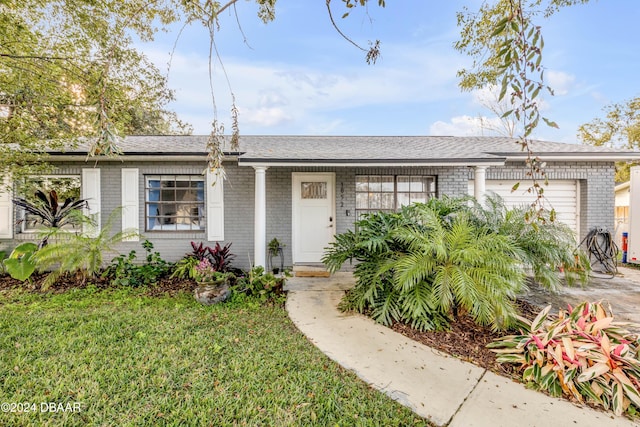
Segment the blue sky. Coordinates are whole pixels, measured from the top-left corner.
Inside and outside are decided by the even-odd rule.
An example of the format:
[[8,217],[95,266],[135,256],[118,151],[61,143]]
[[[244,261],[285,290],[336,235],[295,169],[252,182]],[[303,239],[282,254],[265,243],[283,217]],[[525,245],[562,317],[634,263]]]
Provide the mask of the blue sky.
[[[375,65],[366,65],[363,53],[341,38],[331,26],[323,0],[278,0],[275,22],[265,25],[257,18],[254,2],[240,1],[236,7],[244,35],[240,32],[235,16],[223,13],[216,43],[240,112],[240,131],[245,134],[394,135],[476,135],[493,133],[479,125],[479,117],[495,121],[496,115],[481,105],[480,100],[490,98],[490,92],[472,93],[459,91],[456,71],[470,64],[470,60],[452,47],[459,34],[455,14],[465,6],[475,11],[481,2],[477,0],[388,0],[386,8],[378,8],[374,0],[368,10],[356,8],[347,19],[340,19],[344,10],[341,1],[334,0],[334,15],[342,30],[355,41],[366,46],[369,40],[381,39],[382,57]],[[567,8],[548,19],[538,18],[545,40],[544,60],[546,81],[555,89],[555,96],[545,96],[541,105],[543,115],[559,123],[558,130],[541,125],[536,132],[536,138],[565,142],[576,142],[577,126],[602,115],[602,108],[613,102],[620,102],[640,94],[640,60],[637,30],[640,14],[640,2],[636,0],[592,0],[588,4]],[[194,134],[207,134],[214,115],[208,77],[208,35],[204,29],[194,26],[184,30],[178,40],[169,71],[169,85],[175,90],[177,100],[169,106],[184,120],[194,125]],[[215,61],[213,83],[219,118],[229,130],[230,91],[219,62]],[[151,59],[164,71],[178,33],[177,29],[142,47]]]

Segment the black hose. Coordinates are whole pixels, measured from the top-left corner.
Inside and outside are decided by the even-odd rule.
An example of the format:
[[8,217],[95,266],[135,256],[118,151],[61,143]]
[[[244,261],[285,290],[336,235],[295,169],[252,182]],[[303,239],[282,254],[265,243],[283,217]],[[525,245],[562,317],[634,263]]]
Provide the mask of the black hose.
[[602,270],[597,272],[608,275],[612,279],[617,272],[617,259],[619,251],[618,247],[615,242],[611,233],[607,230],[603,228],[593,228],[585,237],[579,246],[585,244],[592,267],[592,271],[596,271],[594,267],[598,264],[602,267]]

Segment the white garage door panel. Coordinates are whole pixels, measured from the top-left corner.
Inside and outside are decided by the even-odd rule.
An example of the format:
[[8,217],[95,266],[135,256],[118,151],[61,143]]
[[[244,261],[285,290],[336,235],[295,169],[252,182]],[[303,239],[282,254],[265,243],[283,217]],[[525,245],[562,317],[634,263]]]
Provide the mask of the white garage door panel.
[[[549,182],[549,185],[544,186],[544,194],[550,205],[548,208],[553,207],[556,211],[558,220],[566,224],[577,233],[579,221],[578,216],[578,189],[576,180],[554,180]],[[528,205],[534,201],[534,194],[527,192],[530,183],[526,181],[521,181],[520,187],[514,192],[510,191],[518,181],[486,180],[486,191],[495,193],[501,196],[508,207]],[[469,194],[473,196],[474,190],[474,180],[469,181]]]

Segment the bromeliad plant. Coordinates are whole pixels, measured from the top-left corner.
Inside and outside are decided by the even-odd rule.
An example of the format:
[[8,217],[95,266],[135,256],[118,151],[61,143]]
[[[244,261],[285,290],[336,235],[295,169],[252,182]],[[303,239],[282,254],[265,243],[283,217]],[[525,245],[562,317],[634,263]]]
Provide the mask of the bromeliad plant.
[[213,248],[206,246],[202,243],[197,244],[191,241],[192,252],[187,254],[180,260],[176,263],[174,271],[171,276],[173,278],[187,278],[196,279],[196,267],[201,261],[206,260],[213,271],[220,272],[226,272],[233,271],[231,263],[235,256],[230,250],[231,242],[222,247],[218,241]]
[[612,315],[608,314],[601,304],[584,302],[575,308],[569,307],[568,311],[560,310],[557,319],[549,319],[550,306],[541,311],[532,322],[520,317],[524,327],[520,334],[505,336],[488,345],[497,355],[497,362],[518,364],[523,373],[522,378],[525,383],[534,388],[544,390],[557,397],[564,395],[580,402],[591,402],[613,411],[617,416],[626,411],[637,412],[640,408],[640,368],[638,336],[623,328],[628,324],[615,322]]

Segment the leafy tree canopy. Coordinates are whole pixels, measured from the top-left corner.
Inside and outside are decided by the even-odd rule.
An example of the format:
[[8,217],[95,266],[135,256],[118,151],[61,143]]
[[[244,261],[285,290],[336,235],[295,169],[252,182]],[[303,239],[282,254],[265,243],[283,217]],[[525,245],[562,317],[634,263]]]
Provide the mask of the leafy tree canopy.
[[[221,26],[219,18],[224,11],[234,12],[237,0],[214,1],[210,0],[105,0],[98,2],[87,0],[6,0],[0,4],[0,156],[0,173],[16,172],[36,163],[39,153],[80,137],[90,137],[94,143],[91,154],[111,154],[117,151],[118,136],[128,134],[188,132],[189,128],[163,107],[174,97],[163,76],[144,55],[133,47],[134,40],[152,41],[155,34],[173,23],[199,24],[208,29],[210,37],[210,60],[217,57],[214,39]],[[499,100],[508,99],[513,107],[502,115],[515,117],[523,130],[522,145],[530,151],[527,138],[541,119],[552,127],[556,124],[539,116],[536,99],[541,90],[548,90],[543,81],[542,51],[543,45],[540,27],[532,22],[539,15],[548,16],[563,7],[584,3],[589,0],[500,0],[484,3],[475,14],[466,9],[457,16],[462,35],[455,48],[475,59],[472,69],[460,71],[461,87],[466,90],[483,87],[488,83],[497,84],[501,89]],[[339,34],[364,52],[367,63],[374,63],[380,52],[380,41],[370,42],[366,49],[341,31],[334,17],[332,0],[325,0],[329,19]],[[209,148],[211,166],[220,166],[224,126],[216,120],[215,108]],[[342,13],[336,15],[345,19],[355,7],[385,6],[385,0],[341,0],[338,4]],[[276,0],[252,0],[258,5],[258,18],[266,23],[276,19]],[[239,132],[237,109],[232,105],[232,143],[236,143]],[[530,166],[532,178],[542,174],[535,157],[531,156]]]
[[[605,118],[595,118],[590,122],[583,125],[578,129],[578,138],[584,143],[596,146],[609,146],[627,149],[640,149],[640,97],[636,97],[621,103],[614,103],[604,108]],[[615,178],[616,182],[625,182],[629,180],[629,172],[630,164],[623,162],[619,162],[616,166],[616,174]]]
[[134,37],[148,42],[160,28],[180,18],[170,0],[152,2],[107,0],[98,2],[83,0],[10,0],[0,3],[0,171],[16,174],[31,172],[40,164],[40,154],[49,148],[59,148],[81,137],[92,138],[95,154],[107,154],[115,148],[109,143],[116,140],[116,135],[148,133],[188,132],[189,128],[163,107],[174,97],[167,87],[165,78],[145,56],[133,48]]

